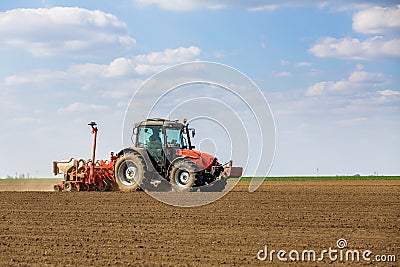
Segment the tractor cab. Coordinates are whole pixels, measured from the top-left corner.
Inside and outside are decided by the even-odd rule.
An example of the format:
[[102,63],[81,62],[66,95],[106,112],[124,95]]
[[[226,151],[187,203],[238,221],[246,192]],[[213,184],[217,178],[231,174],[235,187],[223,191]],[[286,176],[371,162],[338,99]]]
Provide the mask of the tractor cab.
[[194,137],[196,131],[192,128],[189,128],[185,118],[184,123],[162,119],[148,119],[146,120],[135,124],[134,133],[136,136],[135,147],[145,148],[150,156],[156,169],[160,170],[168,166],[170,162],[176,158],[176,150],[191,150],[196,147],[191,144],[191,137]]

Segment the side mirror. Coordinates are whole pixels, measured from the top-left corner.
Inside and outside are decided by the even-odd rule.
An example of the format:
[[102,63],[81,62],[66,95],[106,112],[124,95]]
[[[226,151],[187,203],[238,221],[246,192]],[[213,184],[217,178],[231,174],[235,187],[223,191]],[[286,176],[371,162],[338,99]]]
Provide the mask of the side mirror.
[[138,134],[138,129],[139,128],[135,127],[133,129],[133,134],[136,135]]

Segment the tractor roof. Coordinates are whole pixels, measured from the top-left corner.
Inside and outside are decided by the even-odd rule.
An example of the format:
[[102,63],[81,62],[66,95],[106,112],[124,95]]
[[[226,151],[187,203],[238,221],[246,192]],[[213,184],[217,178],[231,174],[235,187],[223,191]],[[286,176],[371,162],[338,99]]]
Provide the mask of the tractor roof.
[[176,120],[169,120],[158,118],[149,118],[144,121],[138,122],[135,123],[135,128],[141,126],[158,126],[162,127],[162,126],[166,127],[177,128],[182,128],[184,125]]

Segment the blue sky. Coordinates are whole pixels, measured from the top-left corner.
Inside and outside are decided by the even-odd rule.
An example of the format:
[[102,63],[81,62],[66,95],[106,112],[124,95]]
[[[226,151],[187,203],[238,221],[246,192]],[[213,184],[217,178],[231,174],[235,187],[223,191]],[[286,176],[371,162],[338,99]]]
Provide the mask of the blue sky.
[[127,105],[137,89],[147,78],[166,67],[188,61],[199,60],[220,62],[236,68],[254,80],[269,102],[276,123],[277,147],[275,159],[270,175],[316,175],[318,167],[320,175],[353,174],[400,174],[400,168],[400,77],[400,1],[221,1],[169,0],[93,1],[2,1],[0,8],[0,118],[1,125],[0,140],[0,177],[23,173],[38,177],[51,176],[51,162],[68,156],[90,158],[91,137],[87,123],[94,120],[100,124],[98,156],[106,159],[110,151],[122,149],[122,126]]

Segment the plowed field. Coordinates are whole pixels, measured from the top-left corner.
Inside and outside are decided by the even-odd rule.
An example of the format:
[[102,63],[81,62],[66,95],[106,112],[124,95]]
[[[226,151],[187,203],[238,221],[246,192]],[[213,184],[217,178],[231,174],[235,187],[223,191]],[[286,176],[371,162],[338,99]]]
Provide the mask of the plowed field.
[[[331,261],[327,255],[319,262],[310,260],[312,266],[352,266],[356,265],[381,266],[400,266],[400,181],[316,181],[312,182],[266,182],[254,193],[247,192],[247,182],[241,182],[225,197],[209,205],[192,208],[183,208],[166,205],[155,200],[143,192],[124,193],[120,192],[85,192],[63,193],[33,191],[23,192],[9,191],[0,193],[0,266],[43,266],[47,265],[80,266],[222,266],[294,266],[303,265],[300,261],[294,262],[289,259],[289,251],[294,250],[301,252],[305,250],[315,250],[319,259],[321,250],[337,249],[337,239],[347,240],[347,246],[342,249],[343,254],[348,249],[363,251],[370,250],[371,264],[360,259],[359,263],[342,260]],[[270,250],[285,250],[288,262],[279,261],[276,253],[264,261],[258,260],[256,254],[266,246]],[[375,255],[395,255],[397,262],[383,263],[375,261]],[[8,182],[0,182],[0,189],[13,190]],[[196,192],[191,194],[213,194]]]

